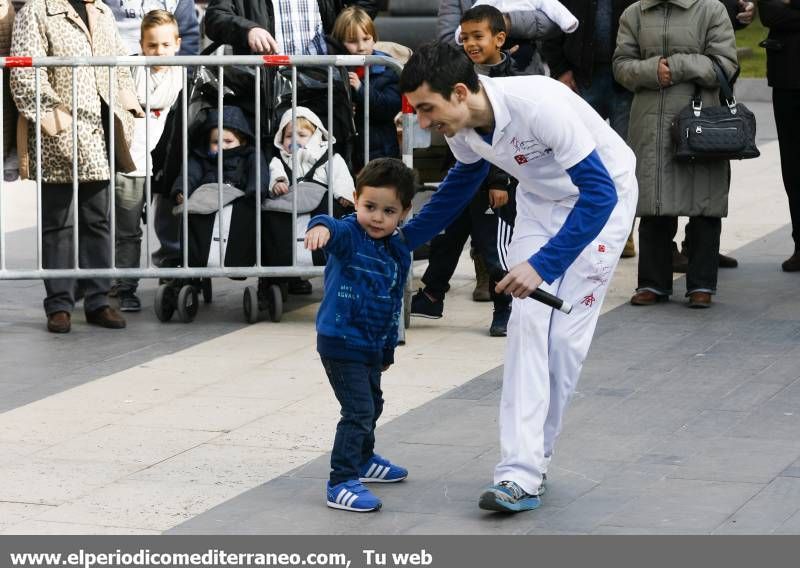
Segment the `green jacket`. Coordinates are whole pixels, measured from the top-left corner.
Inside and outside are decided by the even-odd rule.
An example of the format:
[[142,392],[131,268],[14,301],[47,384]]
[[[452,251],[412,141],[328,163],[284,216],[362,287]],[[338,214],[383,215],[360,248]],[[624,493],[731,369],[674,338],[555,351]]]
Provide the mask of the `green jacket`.
[[[725,7],[718,0],[642,0],[626,9],[621,18],[613,64],[614,75],[618,82],[635,93],[631,110],[628,140],[637,157],[637,175],[639,190],[638,216],[698,216],[723,217],[727,215],[727,201],[729,185],[729,166],[727,161],[700,163],[675,162],[671,123],[676,114],[690,102],[696,84],[700,86],[704,106],[717,106],[719,84],[710,59],[714,58],[729,78],[736,76],[738,65],[734,32]],[[666,88],[659,87],[657,71],[659,59],[666,57],[674,83]]]

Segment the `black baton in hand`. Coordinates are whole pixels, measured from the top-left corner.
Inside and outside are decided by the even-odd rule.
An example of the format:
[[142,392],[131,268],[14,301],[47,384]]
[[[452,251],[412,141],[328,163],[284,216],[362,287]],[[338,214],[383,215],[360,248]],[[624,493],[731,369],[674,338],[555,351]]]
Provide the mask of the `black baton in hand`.
[[570,313],[572,309],[572,305],[558,297],[543,290],[537,288],[528,296],[531,298],[566,314]]

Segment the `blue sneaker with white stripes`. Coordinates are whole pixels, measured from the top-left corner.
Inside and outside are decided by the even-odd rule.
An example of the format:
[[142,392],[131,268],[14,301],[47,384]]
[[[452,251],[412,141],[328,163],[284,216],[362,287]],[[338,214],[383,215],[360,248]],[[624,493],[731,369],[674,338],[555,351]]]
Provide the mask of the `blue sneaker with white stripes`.
[[382,502],[365,487],[362,483],[357,480],[349,480],[332,486],[327,482],[327,506],[332,508],[358,512],[368,512],[380,510]]
[[402,481],[408,476],[408,471],[404,468],[394,464],[378,455],[374,454],[370,460],[361,467],[359,480],[364,483],[390,483]]
[[500,512],[513,513],[536,509],[541,505],[540,495],[531,495],[524,491],[519,485],[512,481],[502,481],[497,484],[487,488],[481,493],[479,500],[479,507],[482,509]]

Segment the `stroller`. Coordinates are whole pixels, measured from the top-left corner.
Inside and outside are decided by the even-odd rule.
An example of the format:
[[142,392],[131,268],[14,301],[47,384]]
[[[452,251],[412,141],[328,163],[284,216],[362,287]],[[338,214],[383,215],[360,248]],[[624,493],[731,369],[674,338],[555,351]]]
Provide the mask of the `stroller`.
[[[261,155],[257,154],[253,122],[245,109],[226,103],[237,101],[235,96],[226,97],[221,118],[216,107],[216,87],[209,96],[209,84],[217,80],[202,68],[198,74],[192,90],[187,130],[190,146],[187,167],[182,169],[180,153],[174,159],[165,161],[157,171],[160,192],[171,196],[179,204],[172,211],[179,219],[185,207],[188,217],[188,232],[180,238],[182,248],[185,239],[187,246],[186,255],[189,267],[247,267],[256,265],[256,215],[261,215],[256,202],[256,190],[259,186],[264,196],[269,179],[269,169],[263,145]],[[162,281],[156,292],[154,308],[159,321],[169,321],[177,311],[180,320],[186,323],[193,321],[199,310],[199,294],[208,304],[213,298],[210,278],[179,278]],[[279,321],[282,315],[284,295],[278,285],[245,290],[243,301],[245,319],[250,322],[258,321],[261,314],[268,313],[271,321]],[[228,140],[223,143],[223,178],[218,177],[218,163],[214,145],[219,137],[211,132],[221,124],[226,139],[234,139],[238,145],[230,149]],[[181,129],[178,123],[181,115],[179,108],[170,115],[175,118],[169,136],[161,139],[173,142],[161,156],[180,151]],[[183,172],[187,175],[188,200],[183,204]],[[261,179],[255,179],[255,168],[260,161]],[[168,189],[165,181],[171,168],[172,182]],[[222,208],[219,209],[220,189],[222,193]]]
[[[261,73],[261,150],[268,161],[272,150],[271,140],[277,116],[291,106],[291,92],[288,69],[260,68],[233,65],[224,67],[223,105],[239,107],[255,131],[255,97],[256,73]],[[187,323],[193,321],[199,310],[199,294],[207,304],[213,300],[212,281],[208,278],[164,280],[157,290],[154,305],[156,315],[160,321],[169,321],[177,311],[179,320]],[[154,194],[169,195],[182,171],[182,104],[179,99],[171,109],[162,138],[152,153],[153,174],[152,189]],[[190,141],[199,139],[208,116],[218,106],[219,81],[216,68],[198,67],[188,94],[188,136]],[[243,309],[246,322],[255,323],[266,313],[272,321],[280,321],[288,292],[286,279],[260,278],[258,287],[248,286],[244,292]],[[337,131],[335,150],[348,158],[355,138],[355,124],[352,117],[352,103],[345,69],[334,68],[334,127]],[[322,109],[327,107],[327,67],[303,67],[298,69],[298,103]],[[255,209],[251,213],[242,202],[237,208],[238,213],[234,219],[232,210],[229,226],[245,227],[252,221],[248,247],[240,259],[228,259],[229,251],[236,248],[224,243],[225,266],[253,266],[255,262]],[[201,246],[189,239],[190,266],[214,266],[219,264],[219,255],[213,263],[204,255],[219,247],[219,241],[211,242],[219,233],[212,223],[211,233],[204,225],[203,234],[213,234],[212,240],[199,239]],[[281,266],[285,264],[266,257],[264,239],[271,214],[265,210],[262,214],[262,266]],[[203,50],[202,55],[213,53],[220,45],[214,44]],[[262,199],[266,194],[266,183],[261,184]],[[262,177],[270,171],[262,164]],[[216,203],[217,187],[214,183],[213,193]],[[327,112],[320,115],[327,121]]]

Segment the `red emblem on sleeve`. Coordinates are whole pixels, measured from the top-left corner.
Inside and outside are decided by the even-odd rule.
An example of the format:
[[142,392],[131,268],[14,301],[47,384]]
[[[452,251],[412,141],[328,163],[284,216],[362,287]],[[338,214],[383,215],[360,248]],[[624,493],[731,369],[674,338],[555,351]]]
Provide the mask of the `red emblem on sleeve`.
[[602,253],[606,252],[606,248],[604,244],[600,244],[598,247],[598,251]]
[[522,154],[519,154],[514,156],[515,161],[519,164],[524,164],[528,162],[526,156]]

